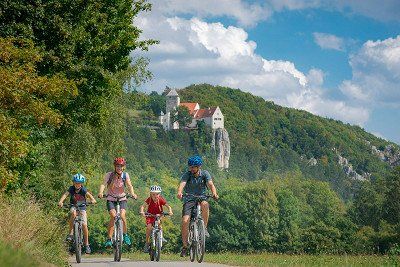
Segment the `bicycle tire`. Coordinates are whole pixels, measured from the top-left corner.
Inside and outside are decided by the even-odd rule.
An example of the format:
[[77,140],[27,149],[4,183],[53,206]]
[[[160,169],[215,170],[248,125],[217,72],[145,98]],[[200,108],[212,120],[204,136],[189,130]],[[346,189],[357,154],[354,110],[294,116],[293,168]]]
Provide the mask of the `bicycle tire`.
[[196,247],[197,247],[196,243],[194,236],[194,225],[192,222],[189,229],[189,245],[190,243],[189,250],[189,257],[191,262],[195,262],[194,261],[196,257]]
[[196,248],[196,256],[198,263],[201,263],[203,261],[205,252],[205,225],[203,220],[199,220],[195,223],[197,223],[198,240]]
[[122,248],[122,222],[120,219],[116,221],[114,227],[114,245],[113,243],[114,249],[114,261],[120,262],[119,261],[121,260]]
[[74,222],[74,238],[75,252],[77,264],[81,262],[81,256],[82,258],[81,252],[82,254],[82,250],[81,243],[82,245],[81,236],[81,232],[80,234],[81,228],[80,230],[79,224],[78,222]]
[[151,236],[151,242],[149,250],[150,261],[154,261],[155,257],[154,252],[155,254],[155,236],[154,231],[152,231]]
[[158,262],[160,260],[161,250],[161,241],[162,243],[160,231],[159,230],[156,234],[155,245],[155,260]]

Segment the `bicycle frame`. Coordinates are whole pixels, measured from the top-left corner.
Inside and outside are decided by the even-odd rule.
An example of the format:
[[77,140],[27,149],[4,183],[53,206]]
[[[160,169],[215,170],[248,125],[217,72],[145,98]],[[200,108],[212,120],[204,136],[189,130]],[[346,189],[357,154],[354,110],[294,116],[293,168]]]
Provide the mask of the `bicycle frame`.
[[160,228],[161,217],[169,215],[170,214],[162,212],[164,213],[160,214],[157,214],[157,215],[146,213],[145,214],[146,217],[153,217],[157,219],[154,221],[150,237],[151,237],[151,246],[149,252],[151,262],[152,261],[157,260],[155,261],[159,261],[161,252],[162,245],[162,241],[163,233],[161,227]]

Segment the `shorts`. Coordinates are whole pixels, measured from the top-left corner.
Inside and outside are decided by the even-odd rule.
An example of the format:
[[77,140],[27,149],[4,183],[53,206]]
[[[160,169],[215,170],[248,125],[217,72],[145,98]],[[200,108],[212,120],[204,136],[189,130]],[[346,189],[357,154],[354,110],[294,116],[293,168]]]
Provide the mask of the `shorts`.
[[[117,202],[115,201],[116,202],[108,200],[107,201],[107,207],[108,211],[112,210],[113,209],[117,210],[116,209]],[[120,208],[122,211],[122,209],[126,210],[127,206],[127,200],[122,200],[124,201],[120,201]]]
[[153,225],[156,219],[155,217],[146,217],[146,225],[151,224]]
[[183,204],[182,215],[182,217],[186,215],[190,215],[192,218],[196,216],[197,210],[197,202],[195,201],[188,201]]
[[[87,217],[86,210],[82,210],[80,211],[81,215],[81,216],[83,220],[83,224],[87,225]],[[70,209],[70,213],[74,212],[75,210],[76,212],[76,208],[75,207],[71,207]]]

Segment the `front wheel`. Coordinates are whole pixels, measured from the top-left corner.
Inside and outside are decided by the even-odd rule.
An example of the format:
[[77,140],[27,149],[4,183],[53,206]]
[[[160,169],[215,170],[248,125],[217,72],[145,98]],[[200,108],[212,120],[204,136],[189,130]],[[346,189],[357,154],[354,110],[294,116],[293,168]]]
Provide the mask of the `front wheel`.
[[161,248],[162,241],[161,238],[161,234],[159,230],[156,235],[155,244],[155,260],[158,262],[160,260]]
[[194,223],[192,223],[190,224],[189,233],[189,238],[188,242],[189,244],[189,253],[190,261],[193,263],[196,257],[196,250],[197,244],[194,234],[195,236],[195,231],[194,227],[195,227]]
[[197,261],[200,263],[202,262],[204,257],[205,251],[205,225],[203,220],[198,220],[197,222],[198,236],[198,240],[196,250]]
[[119,262],[121,260],[123,236],[122,231],[122,220],[118,219],[114,226],[114,261],[118,261]]
[[81,228],[78,222],[75,222],[74,225],[74,240],[76,259],[77,263],[80,263],[81,261],[82,246],[81,233]]

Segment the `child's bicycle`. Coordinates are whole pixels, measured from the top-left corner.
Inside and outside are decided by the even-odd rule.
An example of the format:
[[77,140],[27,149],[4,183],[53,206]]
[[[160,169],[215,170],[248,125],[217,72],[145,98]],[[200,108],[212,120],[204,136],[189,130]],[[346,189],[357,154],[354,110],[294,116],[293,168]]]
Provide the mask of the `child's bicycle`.
[[161,251],[163,239],[163,233],[161,228],[160,227],[160,221],[162,216],[167,216],[170,214],[165,212],[161,214],[153,215],[155,214],[147,213],[146,211],[145,216],[148,217],[152,217],[156,218],[153,224],[153,226],[151,234],[151,242],[149,252],[151,262],[155,260],[158,261],[160,260]]
[[123,238],[123,223],[120,212],[120,200],[126,197],[126,199],[131,198],[133,197],[129,195],[122,196],[124,197],[119,197],[111,195],[104,195],[103,198],[107,198],[107,196],[110,196],[116,199],[116,216],[114,220],[114,230],[113,234],[112,239],[114,254],[114,261],[118,261],[118,263],[121,259],[122,252]]
[[189,194],[184,195],[194,198],[197,207],[195,216],[191,215],[189,227],[189,231],[188,240],[190,260],[192,263],[196,257],[198,262],[201,263],[203,260],[205,252],[205,226],[201,211],[201,207],[200,203],[205,200],[213,196],[207,195],[200,196]]
[[73,239],[71,243],[70,241],[70,252],[75,252],[77,264],[81,262],[82,255],[83,239],[83,232],[82,227],[84,220],[81,213],[81,208],[90,205],[92,205],[92,203],[84,203],[80,204],[70,204],[64,208],[69,210],[72,208],[70,207],[75,207],[76,211],[77,211],[77,215],[74,220],[73,225]]

